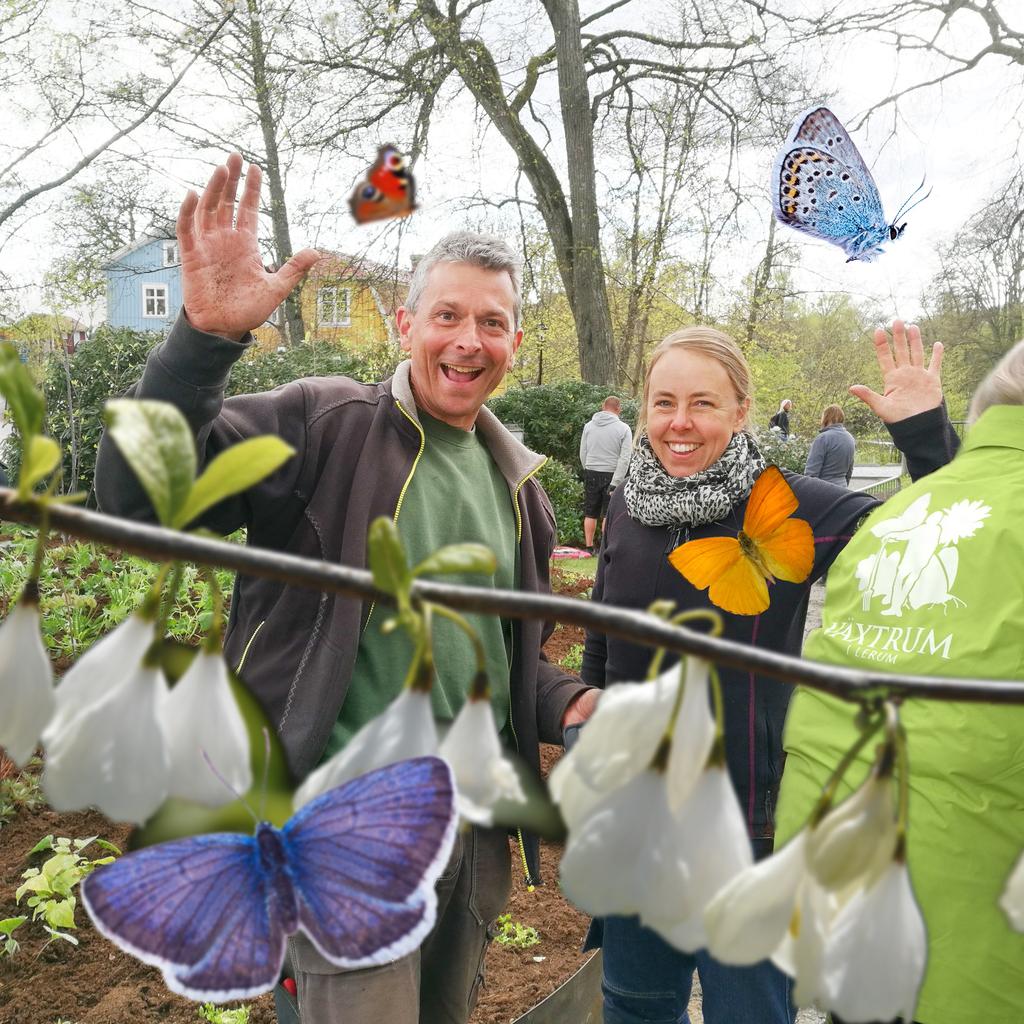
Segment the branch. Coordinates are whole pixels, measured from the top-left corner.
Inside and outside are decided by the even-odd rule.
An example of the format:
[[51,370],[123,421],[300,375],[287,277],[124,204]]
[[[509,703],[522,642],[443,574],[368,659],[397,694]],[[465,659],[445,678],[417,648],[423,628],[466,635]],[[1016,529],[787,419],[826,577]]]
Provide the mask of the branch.
[[[674,626],[649,613],[575,599],[517,591],[508,591],[417,581],[412,595],[460,610],[476,611],[521,620],[557,620],[636,642],[710,660],[726,666],[812,687],[850,701],[873,701],[882,695],[1002,704],[1024,704],[1024,684],[1002,680],[938,678],[864,671],[799,659]],[[50,528],[103,543],[158,561],[177,560],[232,569],[243,574],[345,596],[389,602],[389,596],[375,589],[370,572],[292,555],[210,539],[69,506],[48,504]],[[0,488],[0,510],[6,519],[37,526],[42,514],[40,504],[19,502],[14,490]]]
[[0,225],[10,218],[15,212],[36,196],[58,187],[68,181],[90,164],[104,151],[137,128],[156,112],[164,101],[177,86],[192,66],[214,41],[223,27],[234,16],[229,10],[178,75],[169,84],[157,98],[138,118],[125,128],[120,130],[85,156],[65,174],[51,181],[26,192],[0,212]]

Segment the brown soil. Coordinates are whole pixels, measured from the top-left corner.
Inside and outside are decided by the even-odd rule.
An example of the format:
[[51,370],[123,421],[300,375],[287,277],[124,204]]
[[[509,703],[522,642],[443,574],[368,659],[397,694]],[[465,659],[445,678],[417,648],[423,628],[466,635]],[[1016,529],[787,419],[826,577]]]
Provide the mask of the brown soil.
[[[197,1024],[197,1005],[168,992],[159,971],[133,959],[96,933],[80,906],[76,912],[78,947],[57,940],[44,947],[40,925],[28,923],[15,933],[22,947],[14,958],[0,956],[0,1024],[145,1024]],[[518,871],[508,911],[514,921],[537,928],[541,942],[525,950],[493,944],[487,953],[485,985],[471,1024],[504,1024],[519,1017],[575,972],[587,958],[580,951],[588,920],[561,898],[556,879],[559,847],[545,843],[541,852],[545,885],[528,892]],[[95,812],[59,815],[45,807],[34,811],[21,807],[9,823],[0,826],[0,920],[25,912],[13,900],[24,869],[46,857],[26,860],[26,853],[46,834],[78,838],[98,835],[125,849],[129,829]],[[554,633],[545,649],[551,661],[559,663],[573,645],[583,642],[582,630],[565,626]],[[276,1024],[271,995],[250,1002],[250,1024]],[[558,574],[553,582],[555,591],[571,595],[584,594],[593,581]],[[542,747],[542,765],[545,775],[560,754],[560,747]]]

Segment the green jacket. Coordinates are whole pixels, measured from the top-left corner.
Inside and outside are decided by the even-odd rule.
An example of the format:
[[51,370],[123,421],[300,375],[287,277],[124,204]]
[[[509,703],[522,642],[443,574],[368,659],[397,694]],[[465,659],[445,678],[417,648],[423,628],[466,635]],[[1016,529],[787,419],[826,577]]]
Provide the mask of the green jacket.
[[[1024,420],[1024,407],[994,406],[979,417],[955,461],[891,498],[867,518],[830,571],[822,627],[809,637],[803,653],[813,660],[901,673],[1024,680]],[[925,1024],[1020,1024],[1024,1019],[1024,936],[1012,930],[997,903],[1007,877],[1024,847],[1024,707],[909,700],[901,713],[909,738],[910,780],[909,867],[929,933],[929,962],[915,1019]],[[855,738],[853,705],[801,688],[791,704],[783,743],[787,752],[779,805],[778,833],[786,839],[802,827],[823,783]],[[863,778],[869,763],[867,755],[846,777],[854,785]]]

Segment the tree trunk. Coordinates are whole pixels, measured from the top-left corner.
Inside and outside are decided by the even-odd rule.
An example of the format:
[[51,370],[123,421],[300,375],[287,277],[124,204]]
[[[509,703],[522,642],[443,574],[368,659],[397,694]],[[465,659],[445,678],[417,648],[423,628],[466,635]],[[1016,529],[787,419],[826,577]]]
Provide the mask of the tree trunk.
[[[270,90],[266,73],[266,55],[259,18],[260,14],[257,0],[248,0],[249,23],[248,30],[253,79],[266,158],[265,172],[270,200],[270,211],[276,261],[279,268],[284,265],[293,253],[290,237],[290,230],[277,142],[277,125],[271,101]],[[287,344],[294,346],[302,342],[306,334],[299,299],[301,285],[288,295],[284,303],[283,333]]]
[[773,215],[770,219],[768,238],[764,257],[755,272],[746,328],[746,341],[748,346],[752,345],[761,310],[764,304],[770,284],[775,252],[775,235],[776,219]]
[[558,72],[559,94],[566,148],[573,231],[573,267],[575,300],[572,305],[579,343],[581,375],[585,381],[613,385],[617,382],[610,313],[601,252],[594,155],[593,124],[586,73],[584,65],[578,0],[543,0],[554,33]]
[[[570,165],[570,192],[573,210],[571,216],[561,182],[546,156],[518,118],[522,102],[512,107],[506,97],[492,56],[480,39],[462,38],[457,22],[444,16],[432,0],[419,0],[418,10],[432,36],[517,157],[521,169],[530,182],[553,247],[561,279],[577,328],[581,376],[590,383],[612,384],[614,377],[614,356],[610,316],[597,230],[598,220],[593,155],[593,130],[581,50],[577,0],[563,0],[570,10],[566,16],[560,7],[553,17],[558,17],[566,60],[576,59],[579,65],[567,74],[568,82],[563,86],[562,55],[559,50],[559,81],[563,112],[567,111],[565,132]],[[575,24],[574,41],[565,39],[569,24]],[[571,166],[581,160],[589,167],[589,181],[583,168]]]

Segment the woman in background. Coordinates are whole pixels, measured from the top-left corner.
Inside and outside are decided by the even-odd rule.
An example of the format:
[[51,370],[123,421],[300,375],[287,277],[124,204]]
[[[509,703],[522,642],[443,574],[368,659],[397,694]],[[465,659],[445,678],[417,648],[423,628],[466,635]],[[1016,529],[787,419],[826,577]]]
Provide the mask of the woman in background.
[[844,425],[844,413],[840,406],[833,404],[825,407],[822,414],[820,431],[810,447],[805,469],[805,475],[823,479],[841,486],[848,486],[852,475],[856,442]]

